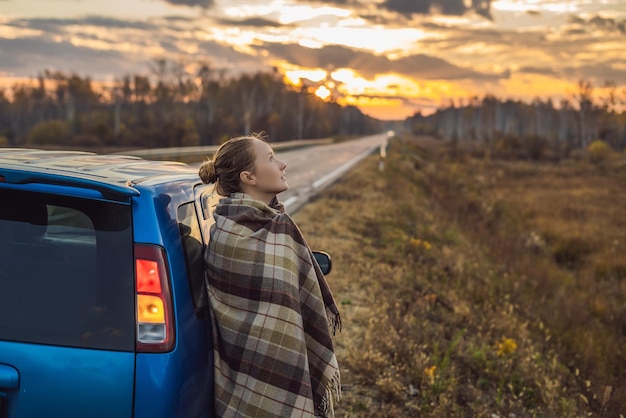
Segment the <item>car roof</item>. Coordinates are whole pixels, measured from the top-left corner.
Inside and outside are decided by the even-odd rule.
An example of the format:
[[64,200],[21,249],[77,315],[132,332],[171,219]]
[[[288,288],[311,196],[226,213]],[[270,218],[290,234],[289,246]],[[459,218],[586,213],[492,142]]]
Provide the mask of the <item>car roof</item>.
[[139,195],[137,184],[159,184],[177,180],[199,180],[197,169],[181,162],[147,160],[139,157],[116,154],[98,154],[90,152],[59,150],[49,150],[18,148],[0,148],[0,180],[10,183],[51,183],[72,186],[93,188],[107,194],[115,194],[125,196]]

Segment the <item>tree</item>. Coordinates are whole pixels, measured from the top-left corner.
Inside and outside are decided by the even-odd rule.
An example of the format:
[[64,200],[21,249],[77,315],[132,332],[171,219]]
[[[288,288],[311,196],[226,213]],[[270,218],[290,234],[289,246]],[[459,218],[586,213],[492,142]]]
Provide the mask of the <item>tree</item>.
[[212,68],[205,61],[196,64],[197,72],[189,73],[187,63],[156,60],[147,74],[128,74],[106,87],[95,89],[90,78],[73,74],[47,70],[30,83],[15,84],[8,94],[0,93],[0,136],[4,136],[11,145],[18,145],[30,141],[42,145],[60,144],[74,146],[119,145],[145,147],[154,147],[199,144],[217,144],[225,138],[252,132],[270,131],[272,140],[282,140],[329,136],[339,133],[372,133],[379,129],[377,121],[364,115],[359,109],[326,102],[316,97],[308,86],[297,91],[287,84],[278,71],[250,73],[229,76],[225,70]]
[[588,81],[584,80],[580,80],[578,84],[578,92],[575,98],[578,104],[579,120],[578,146],[584,148],[590,140],[590,134],[591,132],[593,104],[592,100],[593,88],[592,84]]

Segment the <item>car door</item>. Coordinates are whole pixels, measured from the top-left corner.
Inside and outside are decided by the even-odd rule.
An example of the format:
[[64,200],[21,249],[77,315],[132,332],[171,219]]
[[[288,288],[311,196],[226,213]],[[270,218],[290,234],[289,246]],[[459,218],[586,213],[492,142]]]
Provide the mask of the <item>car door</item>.
[[80,190],[61,186],[39,185],[20,191],[20,185],[0,184],[0,315],[0,418],[79,417],[132,417],[135,356],[134,278],[131,211],[129,202],[116,202],[82,196]]

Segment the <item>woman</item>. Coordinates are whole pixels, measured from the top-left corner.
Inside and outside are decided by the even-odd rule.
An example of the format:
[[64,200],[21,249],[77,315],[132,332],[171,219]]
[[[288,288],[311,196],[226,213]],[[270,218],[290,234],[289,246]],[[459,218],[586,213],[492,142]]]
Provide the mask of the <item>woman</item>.
[[285,173],[286,164],[276,158],[270,146],[258,135],[230,139],[218,149],[213,160],[204,162],[198,173],[205,184],[214,183],[218,193],[223,196],[213,213],[215,218],[205,256],[207,284],[212,315],[215,364],[215,396],[216,414],[220,417],[262,416],[289,417],[334,416],[333,405],[340,397],[340,375],[331,337],[341,326],[339,312],[323,275],[298,227],[285,212],[276,195],[288,189]]

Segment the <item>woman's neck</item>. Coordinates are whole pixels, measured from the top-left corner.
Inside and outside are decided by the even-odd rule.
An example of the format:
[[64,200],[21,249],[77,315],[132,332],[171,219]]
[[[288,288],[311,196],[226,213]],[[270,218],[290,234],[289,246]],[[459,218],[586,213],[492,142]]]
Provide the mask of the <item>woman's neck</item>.
[[250,196],[255,200],[261,201],[262,202],[269,206],[272,201],[277,196],[274,194],[269,194],[261,192],[260,192],[256,189],[243,187],[242,192]]

